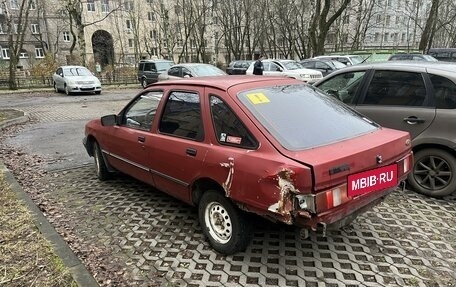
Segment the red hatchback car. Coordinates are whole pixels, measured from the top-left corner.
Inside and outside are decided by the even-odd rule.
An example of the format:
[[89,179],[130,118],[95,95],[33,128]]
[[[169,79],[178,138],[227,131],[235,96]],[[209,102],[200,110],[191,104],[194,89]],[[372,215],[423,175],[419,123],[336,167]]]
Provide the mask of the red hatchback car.
[[98,177],[103,181],[117,171],[130,175],[190,204],[198,206],[200,224],[212,247],[221,253],[230,254],[246,249],[251,239],[251,220],[244,219],[247,211],[275,221],[297,226],[306,231],[342,227],[368,208],[377,204],[406,178],[413,163],[409,133],[380,127],[339,101],[295,79],[248,76],[221,76],[166,81],[151,85],[134,98],[119,114],[106,116],[91,121],[86,125],[84,143],[89,155],[94,157]]

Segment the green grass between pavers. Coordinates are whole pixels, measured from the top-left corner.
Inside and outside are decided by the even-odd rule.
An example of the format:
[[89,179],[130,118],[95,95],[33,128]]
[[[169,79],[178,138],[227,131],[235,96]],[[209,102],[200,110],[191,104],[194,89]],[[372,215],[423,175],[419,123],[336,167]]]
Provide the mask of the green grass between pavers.
[[23,202],[17,198],[15,194],[5,180],[3,175],[0,171],[0,286],[16,287],[23,286],[36,286],[43,287],[52,286],[77,287],[68,270],[60,259],[53,251],[50,244],[43,236],[34,224],[33,218]]
[[0,122],[3,121],[7,120],[8,118],[6,113],[0,111]]

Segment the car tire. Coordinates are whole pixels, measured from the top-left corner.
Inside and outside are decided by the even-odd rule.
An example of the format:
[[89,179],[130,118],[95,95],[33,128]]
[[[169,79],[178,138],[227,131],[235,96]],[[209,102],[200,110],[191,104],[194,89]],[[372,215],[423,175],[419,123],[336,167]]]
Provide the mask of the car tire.
[[142,78],[141,83],[142,87],[145,88],[147,87],[148,83],[147,84],[147,79],[146,78]]
[[93,144],[93,154],[95,165],[97,177],[102,181],[109,179],[111,177],[111,173],[109,172],[100,148],[99,144],[95,141]]
[[252,233],[251,228],[242,211],[237,208],[231,201],[222,194],[213,190],[209,190],[203,194],[198,207],[199,221],[204,233],[213,249],[223,254],[229,255],[246,249],[250,242],[252,237]]
[[96,96],[97,95],[100,95],[101,93],[101,91],[95,91]]
[[414,158],[415,162],[412,172],[408,175],[408,180],[414,191],[432,197],[441,197],[446,196],[452,193],[456,190],[456,159],[453,155],[446,151],[440,149],[430,148],[421,150],[415,153]]
[[58,88],[56,83],[54,81],[54,84],[53,82],[54,90],[56,93],[60,93],[60,90]]
[[65,94],[69,96],[70,94],[71,96],[71,93],[67,85],[64,86],[65,92]]

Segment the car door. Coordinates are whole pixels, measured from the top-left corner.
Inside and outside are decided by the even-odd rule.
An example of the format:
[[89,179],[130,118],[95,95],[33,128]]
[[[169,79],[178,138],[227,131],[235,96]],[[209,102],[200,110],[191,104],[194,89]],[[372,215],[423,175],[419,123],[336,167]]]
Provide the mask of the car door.
[[153,143],[151,129],[159,103],[162,97],[163,91],[146,91],[140,95],[125,108],[121,115],[121,124],[112,127],[111,136],[108,141],[106,140],[102,142],[103,149],[107,151],[109,162],[119,170],[152,185],[155,185],[152,174],[150,172],[149,163],[150,151],[149,146]]
[[170,90],[167,98],[164,104],[156,132],[149,146],[151,156],[149,158],[148,165],[154,174],[154,178],[157,188],[181,200],[189,202],[190,197],[190,185],[192,181],[199,174],[208,149],[208,145],[205,141],[205,126],[203,121],[206,102],[203,96],[205,88],[195,87],[184,90]]
[[64,88],[64,84],[63,86],[64,81],[62,75],[63,77],[63,70],[61,67],[57,69],[55,73],[54,79],[56,86],[59,90],[63,90]]
[[266,66],[263,73],[264,75],[269,76],[273,76],[282,77],[286,76],[283,71],[284,71],[283,67],[278,63],[274,61],[271,61],[268,66],[266,71]]
[[419,72],[392,70],[375,70],[370,76],[368,83],[364,88],[355,109],[383,126],[410,132],[413,139],[424,131],[433,122],[436,113],[435,108],[430,105],[431,101],[429,93],[424,80],[424,74]]

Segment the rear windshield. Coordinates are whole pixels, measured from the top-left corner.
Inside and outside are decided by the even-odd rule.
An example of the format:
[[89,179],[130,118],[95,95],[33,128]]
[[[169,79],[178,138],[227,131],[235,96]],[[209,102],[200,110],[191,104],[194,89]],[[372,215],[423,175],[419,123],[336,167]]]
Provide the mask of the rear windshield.
[[238,94],[239,99],[255,117],[283,147],[289,150],[301,150],[329,144],[362,135],[378,129],[378,125],[365,118],[338,100],[322,93],[310,86],[303,84],[277,86],[245,91]]

